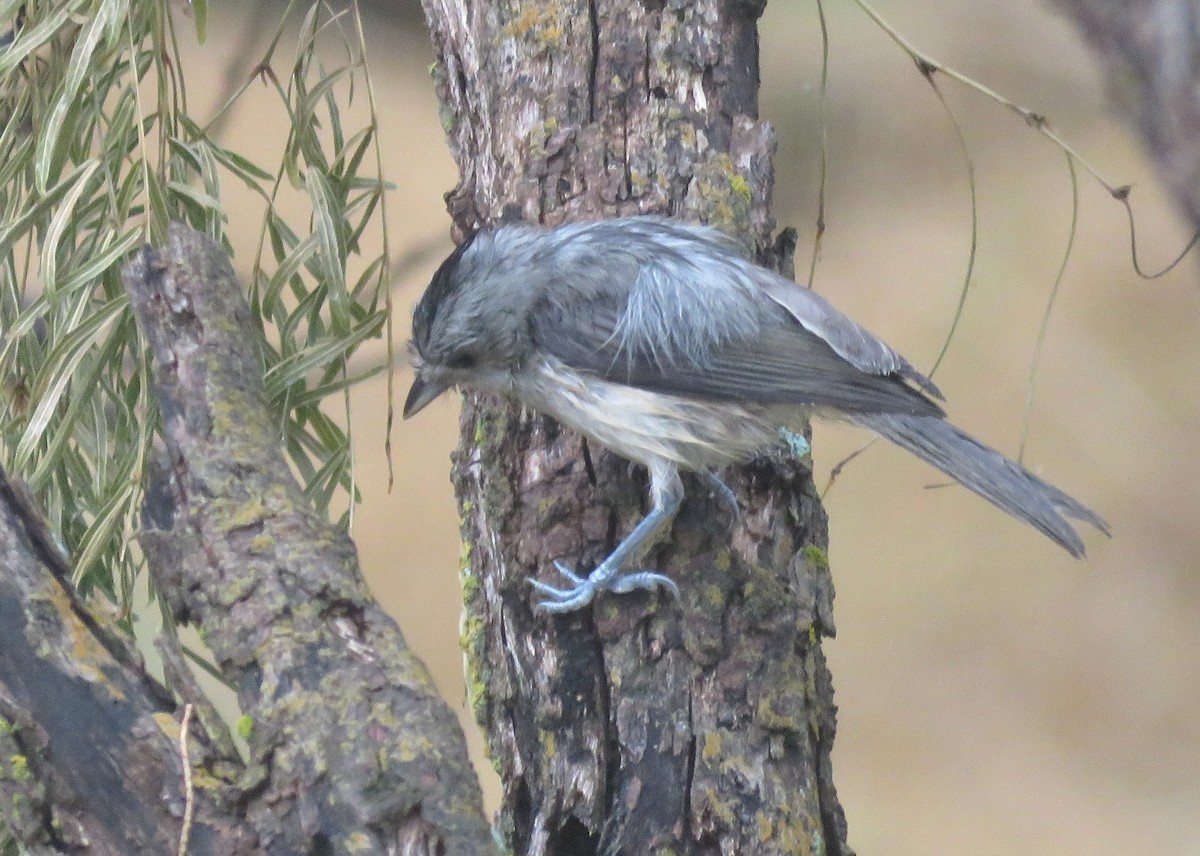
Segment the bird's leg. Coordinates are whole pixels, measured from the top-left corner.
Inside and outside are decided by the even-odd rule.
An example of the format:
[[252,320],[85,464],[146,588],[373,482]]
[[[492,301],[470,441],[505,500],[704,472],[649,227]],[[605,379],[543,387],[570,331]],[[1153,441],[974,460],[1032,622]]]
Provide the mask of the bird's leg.
[[639,589],[650,590],[666,588],[678,597],[679,589],[669,577],[652,571],[623,572],[623,568],[642,554],[659,539],[676,515],[684,495],[681,481],[675,465],[665,461],[650,462],[652,508],[627,537],[620,542],[610,555],[585,578],[579,576],[561,562],[555,562],[555,567],[571,585],[561,588],[531,579],[530,584],[545,597],[535,607],[538,612],[561,613],[574,611],[587,605],[600,592],[628,593]]
[[701,470],[698,475],[710,492],[720,498],[728,507],[735,522],[740,516],[740,506],[734,492],[714,473],[708,470]]

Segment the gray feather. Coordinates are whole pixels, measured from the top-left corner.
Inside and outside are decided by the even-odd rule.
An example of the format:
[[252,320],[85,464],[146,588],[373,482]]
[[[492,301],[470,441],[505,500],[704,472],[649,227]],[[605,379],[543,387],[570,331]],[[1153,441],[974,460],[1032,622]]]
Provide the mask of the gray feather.
[[539,306],[530,316],[532,338],[538,347],[575,369],[587,371],[603,379],[661,393],[713,401],[825,408],[846,412],[895,412],[936,416],[942,413],[938,406],[894,375],[884,376],[864,373],[839,356],[823,341],[784,317],[758,327],[754,335],[721,342],[695,358],[677,349],[670,350],[636,342],[620,342],[615,334],[619,317],[615,310],[599,311],[594,304],[578,308]]
[[944,396],[931,379],[917,370],[909,361],[878,338],[839,311],[818,294],[795,284],[765,269],[759,268],[762,273],[757,276],[762,292],[781,306],[807,330],[822,338],[835,352],[862,371],[882,375],[895,374],[916,384],[929,394],[941,400]]
[[1053,540],[1077,558],[1084,557],[1085,549],[1081,538],[1067,517],[1089,523],[1107,535],[1110,530],[1104,520],[1070,496],[1039,478],[1000,453],[984,445],[948,422],[938,418],[889,414],[865,414],[852,417],[858,424],[871,429],[932,465],[1011,515],[1028,523]]
[[711,400],[797,405],[854,412],[895,412],[940,415],[938,406],[904,382],[908,379],[935,396],[938,389],[897,353],[818,296],[743,258],[729,239],[712,230],[651,216],[560,228],[555,261],[557,286],[530,310],[530,329],[535,344],[573,368],[643,389]]
[[817,295],[746,259],[735,242],[711,229],[657,217],[636,217],[544,229],[513,225],[481,233],[444,261],[414,312],[413,347],[419,372],[404,408],[412,416],[441,391],[457,384],[514,395],[647,466],[703,468],[742,458],[773,441],[776,429],[813,410],[837,413],[875,431],[933,465],[1018,519],[1026,521],[1077,557],[1085,548],[1069,517],[1108,531],[1103,520],[1066,494],[944,421],[937,387],[893,349]]

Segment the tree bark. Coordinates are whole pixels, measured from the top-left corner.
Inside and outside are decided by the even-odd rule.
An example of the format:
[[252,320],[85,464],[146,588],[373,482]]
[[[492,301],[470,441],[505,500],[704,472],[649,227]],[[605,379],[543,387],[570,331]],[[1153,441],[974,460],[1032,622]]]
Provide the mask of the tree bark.
[[[743,508],[736,520],[693,479],[670,538],[646,562],[679,582],[682,600],[643,593],[604,597],[585,613],[552,617],[534,616],[528,576],[554,580],[553,559],[587,570],[602,558],[645,512],[645,475],[543,417],[487,397],[467,396],[454,472],[464,539],[464,642],[469,658],[469,695],[505,788],[500,823],[506,845],[518,854],[754,854],[847,853],[845,824],[829,770],[836,712],[820,639],[833,633],[826,523],[806,464],[780,452],[724,473]],[[496,3],[424,0],[438,59],[434,72],[448,137],[462,177],[447,202],[459,235],[506,218],[548,223],[654,211],[705,221],[739,237],[760,260],[791,272],[788,241],[770,242],[773,131],[757,118],[757,21],[763,3],[709,0],[675,3],[611,0]]]
[[1074,19],[1099,58],[1107,78],[1110,97],[1137,127],[1158,167],[1160,175],[1194,228],[1200,231],[1200,6],[1186,0],[1056,0],[1058,6]]
[[[188,853],[220,855],[313,853],[435,856],[496,853],[459,725],[395,626],[368,595],[349,537],[310,510],[278,447],[277,429],[264,395],[257,341],[245,300],[222,248],[195,231],[175,225],[164,252],[146,248],[123,272],[133,308],[154,353],[156,391],[164,423],[165,452],[148,489],[143,545],[156,589],[179,621],[198,624],[221,672],[237,690],[250,760],[235,755],[202,698],[193,698],[201,715],[187,740],[190,781],[185,775],[177,707],[170,694],[145,676],[134,656],[72,597],[67,567],[38,517],[13,484],[0,480],[0,811],[0,817],[20,842],[41,852],[176,853],[185,841]],[[168,643],[167,669],[183,672]],[[175,687],[188,697],[187,679]]]
[[242,292],[221,247],[192,230],[173,225],[166,253],[144,252],[124,273],[141,328],[151,343],[167,448],[167,483],[160,486],[151,518],[158,527],[143,540],[156,584],[179,618],[200,623],[219,668],[238,690],[241,709],[252,720],[250,747],[254,794],[244,815],[269,852],[442,853],[489,853],[491,834],[482,816],[479,789],[457,723],[391,619],[382,612],[366,590],[350,538],[310,510],[279,449],[263,388],[255,334]]
[[[120,856],[129,852],[175,852],[186,804],[174,703],[169,693],[146,675],[135,655],[77,600],[69,583],[70,572],[22,485],[0,471],[0,682],[0,826],[25,845],[43,852],[84,852]],[[222,820],[208,788],[195,795],[191,833],[194,854],[234,854],[246,852],[239,827]],[[210,753],[202,728],[193,733],[193,752],[198,761]]]

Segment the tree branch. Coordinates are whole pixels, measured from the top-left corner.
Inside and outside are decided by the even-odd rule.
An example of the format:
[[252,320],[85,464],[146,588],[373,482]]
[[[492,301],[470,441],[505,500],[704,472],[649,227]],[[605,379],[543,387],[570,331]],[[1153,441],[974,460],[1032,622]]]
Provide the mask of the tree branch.
[[166,250],[144,249],[122,274],[141,328],[154,350],[156,392],[163,414],[167,462],[149,492],[147,515],[151,528],[142,539],[156,584],[178,618],[198,624],[219,666],[237,690],[242,710],[252,723],[245,820],[267,852],[333,852],[429,854],[495,852],[459,726],[393,622],[373,601],[362,579],[351,540],[310,510],[278,447],[278,431],[265,398],[256,328],[224,251],[215,243],[187,227],[172,225]]
[[[176,744],[175,706],[168,693],[142,671],[135,655],[118,638],[105,631],[65,584],[70,572],[21,486],[0,472],[0,625],[0,803],[3,825],[25,845],[49,852],[74,852],[86,845],[89,853],[123,856],[131,851],[174,853],[184,805],[182,768]],[[212,793],[199,793],[192,836],[194,854],[246,854],[244,834],[217,809]],[[206,741],[196,738],[195,758],[206,756]]]
[[1074,19],[1098,55],[1107,78],[1110,96],[1137,126],[1158,166],[1161,177],[1196,230],[1200,228],[1200,7],[1185,0],[1057,0],[1057,5]]

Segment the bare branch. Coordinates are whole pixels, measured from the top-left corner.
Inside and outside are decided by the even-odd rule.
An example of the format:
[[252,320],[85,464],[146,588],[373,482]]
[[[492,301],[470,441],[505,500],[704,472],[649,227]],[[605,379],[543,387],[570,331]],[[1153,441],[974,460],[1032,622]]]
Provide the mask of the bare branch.
[[1110,97],[1132,120],[1143,137],[1163,179],[1195,229],[1200,229],[1200,42],[1200,6],[1184,0],[1057,0],[1057,5],[1076,21],[1101,61],[1108,81]]

